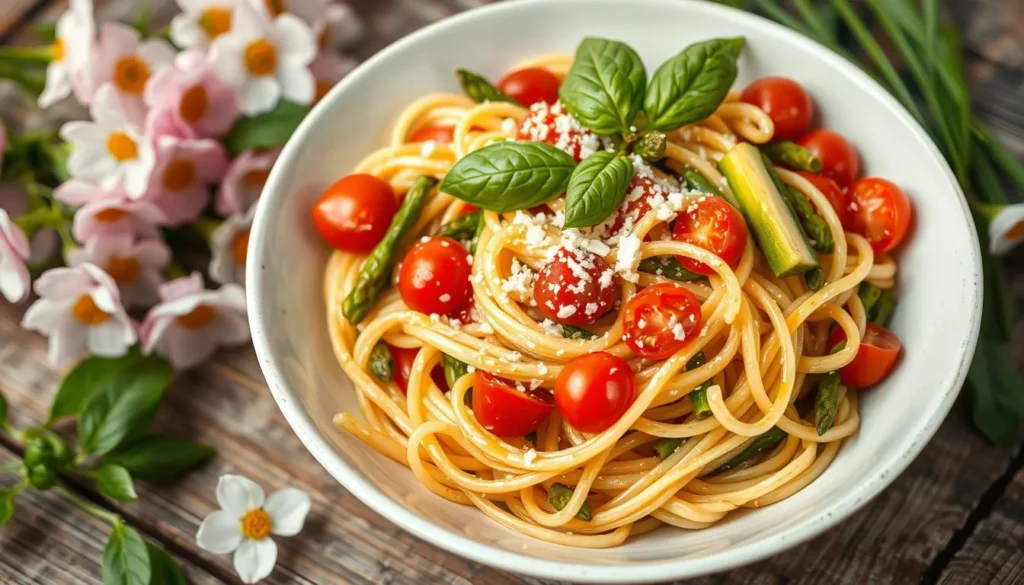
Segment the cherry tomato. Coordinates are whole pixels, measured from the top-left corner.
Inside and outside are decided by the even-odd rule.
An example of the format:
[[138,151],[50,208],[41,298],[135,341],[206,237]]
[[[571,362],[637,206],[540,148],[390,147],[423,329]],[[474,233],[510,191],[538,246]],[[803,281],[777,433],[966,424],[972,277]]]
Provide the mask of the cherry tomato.
[[472,269],[467,250],[453,239],[445,237],[434,237],[416,244],[405,257],[400,268],[398,287],[402,298],[411,309],[427,314],[454,315],[469,305],[472,298],[472,291],[470,279]]
[[502,92],[528,107],[538,102],[555,103],[558,99],[558,94],[560,83],[557,77],[546,69],[530,67],[510,72],[499,80],[497,86]]
[[[889,375],[895,366],[902,347],[899,339],[887,329],[874,323],[868,323],[854,360],[839,370],[841,380],[846,386],[854,388],[865,388],[875,385]],[[831,335],[829,347],[833,348],[841,342],[846,341],[845,330],[837,327]]]
[[576,357],[566,364],[556,381],[555,392],[555,402],[560,412],[573,428],[585,433],[598,433],[613,425],[624,414],[635,399],[635,376],[628,363],[623,359],[606,352],[597,352]]
[[489,431],[500,437],[522,436],[535,430],[548,418],[554,407],[554,402],[550,392],[542,388],[519,390],[514,384],[485,372],[476,371],[472,393],[472,410],[478,421]]
[[620,295],[620,287],[611,277],[611,268],[601,256],[585,251],[571,251],[563,248],[558,250],[554,258],[539,271],[534,282],[534,298],[540,311],[549,318],[559,323],[570,325],[582,325],[595,322],[611,308]]
[[625,207],[621,206],[609,234],[616,235],[625,227],[630,229],[652,209],[652,198],[656,193],[664,195],[668,193],[653,178],[634,176],[626,189]]
[[471,204],[466,204],[462,209],[459,214],[460,216],[469,214],[476,211],[480,208]]
[[527,115],[520,124],[516,136],[517,140],[543,142],[556,146],[574,157],[577,162],[581,161],[584,142],[596,149],[600,147],[599,139],[594,133],[574,122],[561,103],[548,104],[543,102],[538,102],[531,106]]
[[865,236],[876,253],[883,253],[893,250],[904,238],[909,228],[912,214],[912,208],[908,197],[900,187],[885,179],[871,177],[857,180],[848,190],[849,202],[849,218],[850,230]]
[[[393,380],[403,393],[407,392],[408,384],[414,361],[419,352],[420,348],[401,348],[387,344],[393,358],[395,365]],[[441,390],[445,392],[449,390],[443,369],[439,364],[431,370],[431,377],[434,382]]]
[[[737,265],[747,244],[748,235],[746,225],[740,213],[723,199],[715,196],[704,196],[689,205],[680,212],[673,228],[673,236],[675,240],[695,245],[715,254],[732,267]],[[688,257],[678,256],[679,263],[689,271],[705,275],[712,275],[716,272],[703,263]]]
[[645,288],[627,302],[622,312],[624,335],[623,339],[633,352],[642,357],[653,360],[662,360],[671,356],[693,339],[700,329],[702,322],[701,305],[696,296],[689,290],[680,285],[672,283],[662,283]]
[[848,208],[849,202],[847,194],[830,178],[822,175],[800,171],[799,174],[813,184],[828,199],[840,222],[844,228],[848,228]]
[[741,100],[759,107],[772,119],[775,129],[774,138],[778,140],[789,140],[799,137],[810,127],[814,111],[813,103],[807,92],[797,81],[784,77],[765,77],[755,81],[745,88],[741,95]]
[[380,242],[387,230],[398,208],[394,192],[387,182],[369,174],[354,174],[341,178],[327,189],[312,209],[313,220],[322,238],[335,249],[355,253],[368,253]]
[[860,161],[859,156],[853,146],[841,135],[831,130],[819,129],[806,134],[797,141],[799,145],[809,150],[822,162],[824,175],[833,179],[842,188],[848,187],[860,174]]
[[409,143],[432,141],[440,143],[449,143],[453,142],[454,136],[454,126],[424,126],[412,133],[407,140]]

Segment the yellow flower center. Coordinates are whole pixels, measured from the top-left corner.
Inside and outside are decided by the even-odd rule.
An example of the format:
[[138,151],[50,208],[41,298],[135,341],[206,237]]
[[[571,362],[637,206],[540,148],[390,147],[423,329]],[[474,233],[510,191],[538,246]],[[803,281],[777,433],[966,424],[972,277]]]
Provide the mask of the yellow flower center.
[[272,521],[268,514],[262,509],[253,509],[248,511],[242,519],[241,523],[242,525],[241,529],[244,536],[251,540],[261,540],[270,534],[272,527]]
[[249,187],[254,188],[262,188],[265,184],[269,176],[269,170],[253,170],[246,173],[243,178],[244,183]]
[[195,85],[188,89],[182,96],[179,106],[179,112],[181,116],[185,121],[193,124],[201,120],[205,115],[207,111],[209,102],[207,90],[203,85]]
[[326,48],[328,44],[330,37],[330,27],[325,26],[321,31],[317,39],[318,47],[322,50]]
[[141,266],[137,259],[133,257],[121,257],[115,256],[110,258],[105,268],[108,275],[118,284],[130,284],[136,282],[141,272]]
[[173,159],[166,167],[163,174],[162,179],[163,186],[170,191],[180,191],[185,189],[193,184],[196,178],[196,171],[194,163],[192,161],[180,159]]
[[210,324],[216,318],[216,311],[210,306],[200,304],[188,314],[179,316],[176,320],[183,328],[191,330],[198,330],[203,328]]
[[116,131],[109,135],[107,143],[107,148],[112,157],[119,162],[123,162],[136,159],[138,154],[136,142],[124,132]]
[[58,62],[63,62],[65,58],[65,47],[63,39],[57,37],[52,47],[53,61]]
[[135,55],[131,55],[120,58],[115,64],[113,80],[116,86],[123,92],[137,95],[142,93],[146,83],[150,76],[151,72],[145,61]]
[[213,39],[230,30],[232,19],[232,13],[229,9],[219,6],[215,6],[206,9],[200,16],[198,20],[199,25],[203,30],[209,39]]
[[235,262],[239,266],[244,266],[247,258],[247,250],[250,237],[250,230],[243,230],[238,233],[235,238],[232,245],[232,256]]
[[97,307],[91,295],[87,294],[79,297],[71,309],[71,313],[74,318],[81,323],[88,326],[93,326],[100,325],[106,322],[110,315]]
[[286,0],[264,0],[264,4],[269,14],[275,17],[287,11]]
[[1024,238],[1024,220],[1021,220],[1008,230],[1006,234],[1006,238],[1011,241],[1016,241]]
[[252,75],[260,77],[269,76],[275,72],[277,65],[277,53],[276,48],[271,42],[266,39],[260,39],[250,43],[246,48],[244,52],[244,59],[246,68]]
[[114,223],[119,221],[128,215],[126,211],[118,208],[109,208],[98,212],[94,216],[96,220],[102,223]]
[[315,87],[315,102],[319,102],[333,86],[333,84],[327,81],[317,80]]

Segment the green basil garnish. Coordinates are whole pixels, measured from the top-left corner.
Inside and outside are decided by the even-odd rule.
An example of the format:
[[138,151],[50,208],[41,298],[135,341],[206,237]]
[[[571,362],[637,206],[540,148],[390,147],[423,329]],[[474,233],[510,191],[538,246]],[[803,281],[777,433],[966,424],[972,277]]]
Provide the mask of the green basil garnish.
[[624,199],[626,188],[632,178],[633,166],[629,158],[606,151],[601,151],[593,154],[581,162],[571,174],[566,194],[565,228],[589,227],[600,223],[615,211]]
[[472,152],[460,159],[450,170],[439,187],[442,191],[481,208],[501,213],[529,208],[545,202],[565,191],[576,163],[571,156],[551,145],[535,142],[498,142]]
[[497,101],[506,102],[518,105],[522,105],[521,103],[506,94],[492,84],[485,78],[481,76],[464,69],[458,69],[456,73],[460,86],[467,95],[477,103],[481,103],[489,101]]
[[559,90],[560,100],[575,119],[600,135],[627,134],[643,102],[646,83],[646,72],[640,58],[634,50],[622,42],[596,38],[585,38],[578,47],[573,64]]
[[713,39],[693,44],[660,66],[651,79],[644,101],[644,108],[647,118],[647,129],[669,130],[704,119],[713,113],[725,98],[738,73],[737,58],[746,41],[741,37],[726,39]]

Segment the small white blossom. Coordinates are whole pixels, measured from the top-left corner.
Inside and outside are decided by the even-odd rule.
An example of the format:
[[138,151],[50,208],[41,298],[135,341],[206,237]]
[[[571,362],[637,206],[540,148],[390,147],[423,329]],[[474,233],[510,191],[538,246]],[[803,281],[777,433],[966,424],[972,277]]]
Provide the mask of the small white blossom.
[[229,216],[224,221],[213,233],[210,244],[212,257],[209,269],[210,278],[221,284],[233,283],[244,285],[247,253],[251,227],[257,205],[251,205],[247,211]]
[[41,108],[48,108],[69,96],[73,90],[80,101],[87,104],[91,99],[85,88],[86,82],[84,78],[90,55],[93,49],[95,23],[94,25],[92,0],[70,0],[69,9],[58,18],[55,27],[56,38],[53,47],[53,60],[47,65],[45,87],[38,99],[38,103]]
[[1001,208],[991,220],[989,224],[989,238],[990,250],[992,254],[1001,255],[1007,253],[1024,239],[1024,204],[1012,204]]
[[206,49],[213,40],[231,29],[233,12],[237,4],[236,0],[176,0],[182,11],[171,20],[169,29],[171,40],[177,45],[186,49]]
[[25,262],[30,258],[31,252],[29,241],[23,231],[11,221],[6,211],[0,207],[0,294],[10,302],[14,303],[19,302],[28,295],[30,283],[30,275]]
[[127,308],[150,307],[159,300],[157,289],[163,282],[162,270],[167,266],[171,257],[170,248],[160,239],[146,239],[138,241],[131,235],[110,235],[95,237],[87,241],[83,247],[67,251],[67,260],[70,267],[88,263],[102,267],[109,276],[117,283],[124,304]]

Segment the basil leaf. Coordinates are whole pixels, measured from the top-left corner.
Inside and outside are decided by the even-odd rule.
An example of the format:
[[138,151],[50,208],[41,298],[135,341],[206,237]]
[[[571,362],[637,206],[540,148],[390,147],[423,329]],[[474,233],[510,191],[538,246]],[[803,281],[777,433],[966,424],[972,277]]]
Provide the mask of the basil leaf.
[[125,502],[137,499],[131,475],[123,466],[107,463],[102,466],[88,473],[88,477],[96,481],[96,486],[101,493],[119,502]]
[[575,119],[598,134],[607,135],[630,133],[630,127],[642,104],[646,82],[646,71],[637,53],[627,45],[618,41],[588,37],[583,40],[577,48],[574,61],[559,91],[560,100]]
[[271,148],[284,145],[310,110],[309,106],[305,106],[283,100],[270,112],[250,117],[243,118],[236,122],[224,138],[223,143],[231,156],[236,156],[247,150]]
[[460,86],[467,95],[475,102],[480,103],[491,101],[498,101],[511,103],[517,105],[523,105],[518,101],[504,93],[485,78],[481,76],[464,69],[458,69],[456,73]]
[[52,421],[79,413],[84,405],[103,385],[107,380],[120,370],[133,367],[142,357],[137,347],[133,347],[129,353],[124,356],[115,358],[92,357],[78,363],[65,377],[61,383],[58,393],[52,402],[49,420]]
[[174,372],[165,359],[147,356],[131,369],[122,369],[106,380],[99,391],[86,403],[78,422],[78,436],[83,451],[88,454],[103,454],[109,452],[125,441],[138,436],[153,422],[165,390],[173,378]]
[[102,577],[104,585],[149,585],[151,574],[151,564],[146,544],[134,528],[125,525],[119,517],[113,525],[112,531],[105,547],[102,560]]
[[6,490],[0,490],[0,527],[4,526],[13,516],[15,509],[15,504],[14,500],[17,492],[11,489]]
[[472,152],[458,161],[449,171],[440,186],[440,190],[481,208],[500,213],[526,209],[547,201],[565,191],[576,162],[571,156],[551,145],[534,142],[498,142]]
[[644,108],[647,118],[647,129],[671,130],[687,124],[703,120],[713,113],[725,98],[737,75],[737,60],[745,42],[743,37],[727,39],[714,39],[693,44],[660,66],[653,75],[644,98]]
[[149,556],[151,567],[151,576],[149,585],[188,585],[180,565],[168,553],[161,548],[148,542],[147,541],[146,548]]
[[124,468],[136,479],[158,483],[166,483],[177,479],[210,459],[217,452],[213,447],[184,438],[171,435],[156,434],[143,437],[116,450],[104,458],[104,462],[118,465]]
[[632,177],[633,165],[628,157],[601,150],[583,160],[576,168],[570,177],[566,195],[565,228],[587,227],[599,224],[617,209],[625,197],[625,191]]

